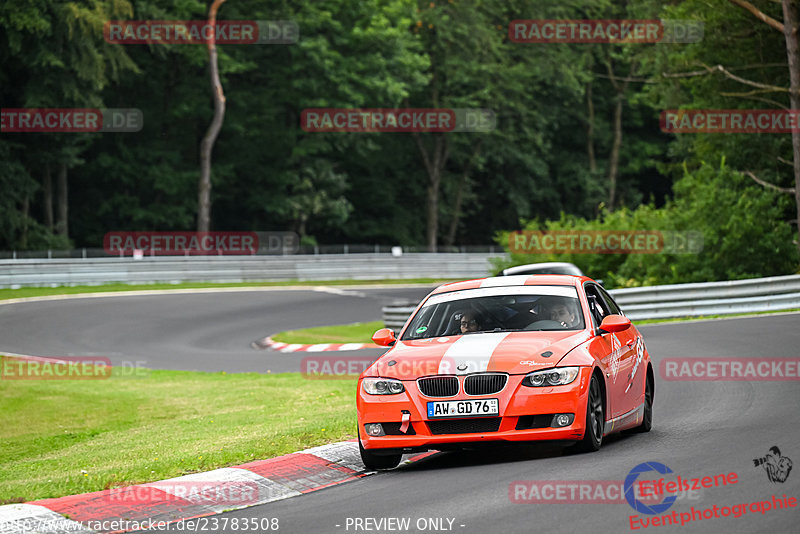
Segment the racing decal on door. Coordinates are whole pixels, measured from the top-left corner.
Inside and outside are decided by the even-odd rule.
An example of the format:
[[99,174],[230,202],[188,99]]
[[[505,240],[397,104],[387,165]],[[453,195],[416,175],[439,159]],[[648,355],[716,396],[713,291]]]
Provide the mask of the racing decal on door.
[[621,343],[615,334],[611,333],[611,345],[612,351],[610,355],[610,365],[612,376],[612,380],[615,384],[619,368],[622,352],[621,347]]

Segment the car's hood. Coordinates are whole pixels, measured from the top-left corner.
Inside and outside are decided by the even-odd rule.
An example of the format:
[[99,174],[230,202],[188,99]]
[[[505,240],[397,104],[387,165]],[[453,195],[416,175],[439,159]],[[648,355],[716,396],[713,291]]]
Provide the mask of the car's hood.
[[556,365],[563,356],[576,346],[591,338],[588,332],[543,331],[539,332],[515,332],[479,333],[399,342],[366,371],[365,375],[378,376],[402,379],[412,379],[422,376],[440,374],[464,374],[485,371],[498,371],[513,374],[524,374],[534,370],[543,369]]

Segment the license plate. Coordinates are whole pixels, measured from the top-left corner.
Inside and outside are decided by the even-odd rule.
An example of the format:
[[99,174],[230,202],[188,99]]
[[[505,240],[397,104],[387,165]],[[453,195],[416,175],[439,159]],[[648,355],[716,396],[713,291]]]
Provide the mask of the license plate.
[[495,416],[499,415],[499,403],[498,399],[481,399],[479,400],[434,401],[427,402],[427,412],[428,418],[447,417],[454,417]]

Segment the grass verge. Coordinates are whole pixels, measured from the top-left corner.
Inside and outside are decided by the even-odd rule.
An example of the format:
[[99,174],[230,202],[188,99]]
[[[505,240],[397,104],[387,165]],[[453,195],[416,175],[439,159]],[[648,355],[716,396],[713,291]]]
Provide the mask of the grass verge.
[[369,322],[309,328],[286,331],[272,336],[272,340],[293,344],[343,343],[372,343],[371,338],[375,331],[384,327],[382,320]]
[[148,290],[192,289],[204,288],[269,287],[304,286],[398,285],[423,284],[437,285],[453,281],[448,279],[418,278],[414,279],[358,280],[299,281],[263,282],[226,283],[181,283],[125,284],[121,283],[85,286],[29,287],[14,289],[0,289],[0,300],[41,296],[81,294],[87,293],[137,291]]
[[281,455],[317,445],[356,437],[355,395],[356,379],[308,380],[295,373],[274,375],[213,373],[147,370],[144,377],[123,377],[116,367],[110,378],[94,380],[12,380],[0,377],[0,413],[4,414],[0,432],[0,504],[82,493],[168,478]]

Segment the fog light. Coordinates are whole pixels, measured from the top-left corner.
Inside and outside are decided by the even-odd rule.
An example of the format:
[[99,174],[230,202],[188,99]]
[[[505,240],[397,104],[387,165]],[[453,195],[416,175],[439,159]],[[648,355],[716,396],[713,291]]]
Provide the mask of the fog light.
[[380,423],[374,423],[372,424],[366,424],[365,427],[366,433],[370,436],[376,437],[386,435]]
[[556,414],[553,419],[551,426],[554,427],[563,427],[568,426],[573,423],[574,418],[574,414]]

